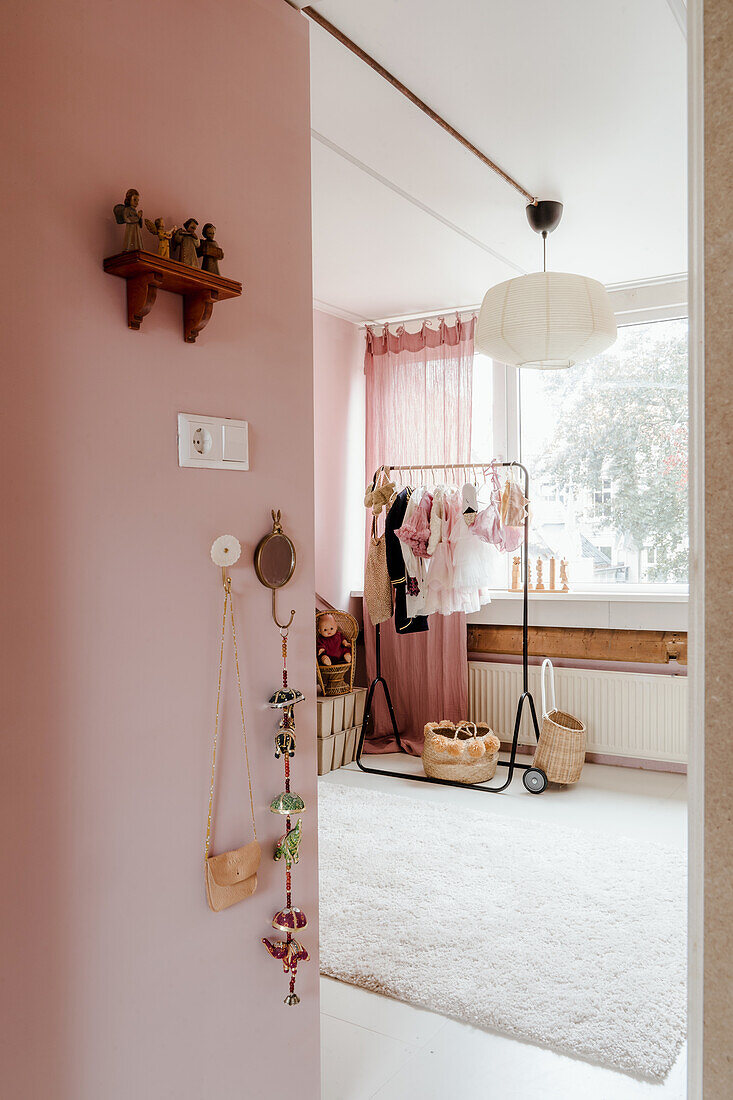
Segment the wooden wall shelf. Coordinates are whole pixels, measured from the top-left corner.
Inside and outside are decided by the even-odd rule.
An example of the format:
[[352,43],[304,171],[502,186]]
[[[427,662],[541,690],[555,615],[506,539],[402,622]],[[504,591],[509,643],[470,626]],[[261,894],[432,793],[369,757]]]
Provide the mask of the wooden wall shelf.
[[210,319],[215,302],[241,295],[243,286],[237,281],[209,273],[145,251],[138,250],[121,253],[104,259],[104,270],[108,273],[125,279],[127,283],[127,301],[128,327],[139,331],[143,320],[153,307],[159,289],[182,295],[183,301],[183,337],[186,342],[193,343]]

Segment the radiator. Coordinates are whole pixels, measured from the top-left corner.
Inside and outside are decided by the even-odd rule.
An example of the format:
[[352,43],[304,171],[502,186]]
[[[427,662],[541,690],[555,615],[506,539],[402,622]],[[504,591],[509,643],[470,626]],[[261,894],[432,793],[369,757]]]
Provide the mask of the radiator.
[[[571,668],[555,668],[556,705],[586,723],[588,733],[587,752],[663,762],[687,763],[687,678],[682,676],[656,675],[628,672],[610,672]],[[472,720],[487,722],[503,741],[510,741],[513,733],[517,702],[522,689],[522,666],[484,662],[469,662],[469,715]],[[539,721],[541,717],[540,667],[532,666],[529,671],[529,687],[534,697]],[[528,708],[525,704],[519,743],[534,744]]]

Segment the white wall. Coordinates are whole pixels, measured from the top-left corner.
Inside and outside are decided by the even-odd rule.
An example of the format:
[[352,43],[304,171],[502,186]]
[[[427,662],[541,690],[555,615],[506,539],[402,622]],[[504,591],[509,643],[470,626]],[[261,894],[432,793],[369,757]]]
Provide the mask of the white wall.
[[365,416],[364,331],[362,327],[319,311],[314,311],[315,439],[316,592],[338,608],[349,609],[349,592],[362,587],[364,555]]

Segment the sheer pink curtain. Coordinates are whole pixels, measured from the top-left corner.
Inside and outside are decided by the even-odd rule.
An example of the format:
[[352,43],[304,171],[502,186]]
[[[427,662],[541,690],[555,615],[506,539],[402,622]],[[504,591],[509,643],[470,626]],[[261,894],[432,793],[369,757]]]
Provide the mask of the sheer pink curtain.
[[[368,481],[381,464],[438,466],[444,463],[471,462],[471,415],[475,317],[467,322],[424,324],[418,333],[409,333],[401,326],[396,333],[367,330],[365,362],[366,386],[366,464]],[[404,747],[418,756],[422,751],[424,723],[444,719],[457,720],[467,717],[467,655],[465,615],[446,616],[431,615],[428,632],[396,636],[393,620],[381,625],[382,672],[388,683]],[[374,733],[365,746],[366,752],[388,752],[397,749],[381,688],[376,691]],[[375,675],[375,634],[365,608],[364,616],[368,674],[370,679]]]

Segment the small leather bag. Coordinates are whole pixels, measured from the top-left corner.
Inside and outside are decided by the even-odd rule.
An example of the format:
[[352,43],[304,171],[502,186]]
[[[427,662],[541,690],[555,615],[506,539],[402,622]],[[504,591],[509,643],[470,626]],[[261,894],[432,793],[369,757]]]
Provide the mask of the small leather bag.
[[[205,846],[205,881],[207,902],[213,911],[218,912],[253,895],[257,886],[257,872],[261,857],[261,849],[257,840],[251,777],[249,764],[242,692],[238,658],[233,604],[231,594],[231,580],[225,573],[224,578],[225,595],[219,669],[215,727],[207,827]],[[210,856],[212,816],[215,780],[223,658],[227,617],[231,609],[231,624],[244,747],[253,829],[255,839],[242,847],[216,855]]]
[[251,896],[255,892],[257,885],[257,871],[262,853],[259,844],[256,840],[240,848],[206,858],[206,893],[209,906],[213,911],[217,912]]
[[527,509],[529,502],[523,493],[516,479],[515,468],[511,466],[505,485],[501,500],[501,522],[506,527],[523,527],[527,514]]

